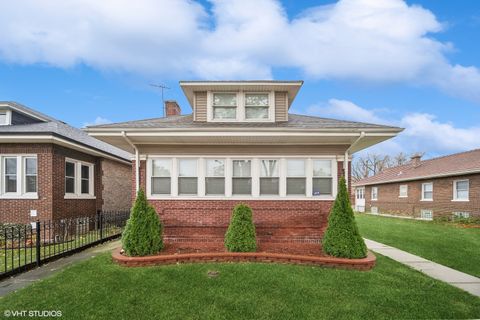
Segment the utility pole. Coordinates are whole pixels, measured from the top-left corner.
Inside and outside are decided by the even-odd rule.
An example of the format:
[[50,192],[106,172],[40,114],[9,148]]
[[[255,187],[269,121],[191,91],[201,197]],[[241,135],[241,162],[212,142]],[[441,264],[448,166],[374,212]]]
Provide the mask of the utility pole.
[[163,111],[163,117],[167,116],[166,115],[165,105],[164,96],[164,90],[167,89],[171,89],[165,85],[161,84],[150,84],[150,86],[157,88],[161,90],[161,95],[163,107],[162,109]]

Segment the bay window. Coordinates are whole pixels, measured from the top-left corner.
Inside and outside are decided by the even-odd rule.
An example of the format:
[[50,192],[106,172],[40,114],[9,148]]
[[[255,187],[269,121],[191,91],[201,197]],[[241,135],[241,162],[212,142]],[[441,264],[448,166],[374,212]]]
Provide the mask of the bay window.
[[157,194],[170,195],[171,191],[171,166],[172,162],[171,159],[156,159],[151,162],[151,194]]
[[225,160],[221,159],[206,159],[206,175],[205,180],[206,188],[205,186],[206,195],[225,195]]
[[232,195],[251,195],[252,191],[251,166],[251,160],[233,160],[232,163],[233,168],[232,185]]
[[213,119],[236,119],[237,105],[237,97],[236,93],[214,93],[213,96]]
[[287,195],[306,195],[306,175],[305,160],[295,159],[288,159],[287,162],[287,183],[286,187],[287,191]]
[[260,165],[260,195],[279,195],[279,165],[278,160],[261,160]]
[[180,159],[178,163],[179,172],[178,181],[178,195],[197,195],[197,169],[197,159]]
[[330,160],[313,160],[313,166],[312,189],[312,196],[319,196],[332,195],[332,161]]
[[259,94],[245,94],[245,118],[249,120],[262,119],[269,119],[269,95],[266,93]]
[[65,199],[78,198],[94,198],[94,168],[93,164],[77,160],[71,159],[65,159]]

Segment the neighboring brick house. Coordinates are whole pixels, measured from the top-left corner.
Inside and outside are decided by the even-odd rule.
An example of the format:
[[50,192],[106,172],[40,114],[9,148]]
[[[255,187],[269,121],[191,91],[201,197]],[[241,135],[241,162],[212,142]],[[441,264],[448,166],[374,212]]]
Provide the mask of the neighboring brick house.
[[131,204],[131,154],[91,137],[84,132],[39,112],[14,102],[0,102],[0,223],[30,223],[36,220],[45,220],[94,215],[98,210],[127,210]]
[[132,194],[140,188],[145,189],[148,200],[156,209],[164,222],[167,241],[198,242],[222,242],[234,205],[243,202],[252,206],[259,241],[316,242],[320,241],[327,223],[328,214],[337,192],[338,177],[345,174],[349,178],[351,154],[395,136],[400,128],[291,114],[288,111],[302,85],[303,81],[185,81],[180,83],[194,114],[180,115],[180,108],[175,101],[166,101],[166,117],[87,127],[87,132],[97,138],[135,154]]
[[408,164],[387,169],[377,175],[355,182],[355,206],[358,211],[403,216],[430,220],[436,217],[446,216],[450,217],[455,216],[465,218],[476,216],[480,216],[480,149],[422,161],[420,156],[414,156]]

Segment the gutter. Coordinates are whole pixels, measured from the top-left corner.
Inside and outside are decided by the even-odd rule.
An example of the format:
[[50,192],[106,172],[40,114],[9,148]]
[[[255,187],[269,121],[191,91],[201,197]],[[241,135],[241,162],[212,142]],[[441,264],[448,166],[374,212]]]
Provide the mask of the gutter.
[[135,153],[135,182],[136,192],[138,192],[140,183],[139,176],[140,172],[139,153],[138,149],[127,136],[128,135],[124,132],[126,131],[122,131],[122,135],[127,143],[134,149]]
[[363,130],[360,134],[360,135],[350,146],[345,152],[344,159],[344,174],[346,182],[347,188],[348,191],[349,180],[348,182],[349,173],[348,166],[349,161],[348,161],[351,149],[359,143],[366,135],[366,134]]

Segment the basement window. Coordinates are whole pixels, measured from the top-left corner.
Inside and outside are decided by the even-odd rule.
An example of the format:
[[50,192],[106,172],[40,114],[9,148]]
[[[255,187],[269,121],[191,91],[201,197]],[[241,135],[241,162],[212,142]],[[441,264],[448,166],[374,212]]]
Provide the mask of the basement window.
[[428,220],[433,220],[433,212],[432,210],[428,210],[422,209],[421,212],[421,219]]

